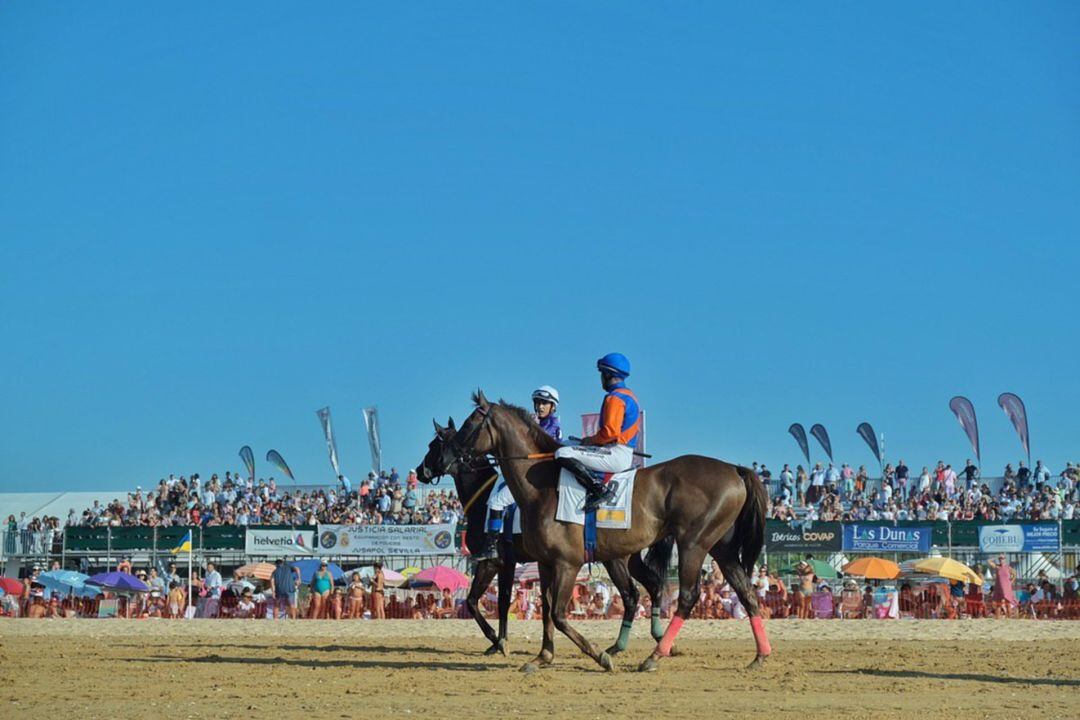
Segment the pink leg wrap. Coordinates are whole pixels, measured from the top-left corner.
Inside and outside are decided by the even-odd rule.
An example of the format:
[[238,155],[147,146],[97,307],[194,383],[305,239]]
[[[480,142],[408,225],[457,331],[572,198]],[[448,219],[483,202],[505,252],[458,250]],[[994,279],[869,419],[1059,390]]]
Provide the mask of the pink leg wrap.
[[765,631],[761,616],[753,616],[749,618],[757,646],[757,655],[763,657],[771,655],[771,647]]
[[665,657],[669,656],[676,636],[679,632],[684,622],[683,618],[675,614],[671,620],[669,625],[658,645],[657,650],[661,656]]

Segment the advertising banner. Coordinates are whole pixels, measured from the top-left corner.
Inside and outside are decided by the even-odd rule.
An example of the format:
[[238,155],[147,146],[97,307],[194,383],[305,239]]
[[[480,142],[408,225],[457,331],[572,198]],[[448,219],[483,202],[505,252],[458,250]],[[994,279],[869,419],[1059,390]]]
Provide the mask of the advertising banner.
[[381,439],[379,427],[377,408],[373,407],[363,408],[363,416],[368,435],[368,438],[372,461],[371,470],[377,474],[381,473]]
[[268,529],[248,528],[245,533],[245,551],[248,555],[281,556],[313,555],[315,547],[315,532],[310,530]]
[[326,440],[330,461],[336,476],[341,474],[338,458],[335,438],[334,437],[330,409],[328,406],[315,411],[318,417]]
[[841,550],[842,536],[842,528],[840,522],[796,522],[791,524],[771,520],[766,522],[766,547],[768,552],[823,552],[834,552]]
[[843,525],[843,535],[842,550],[847,551],[896,552],[930,552],[933,526],[896,526],[889,524],[856,523]]
[[419,525],[343,525],[319,524],[318,529],[318,544],[316,552],[321,555],[390,556],[419,555],[452,555],[456,553],[453,524]]
[[983,526],[979,528],[979,550],[984,553],[1005,552],[1056,552],[1059,547],[1059,526],[1055,523],[1043,524],[1016,524]]

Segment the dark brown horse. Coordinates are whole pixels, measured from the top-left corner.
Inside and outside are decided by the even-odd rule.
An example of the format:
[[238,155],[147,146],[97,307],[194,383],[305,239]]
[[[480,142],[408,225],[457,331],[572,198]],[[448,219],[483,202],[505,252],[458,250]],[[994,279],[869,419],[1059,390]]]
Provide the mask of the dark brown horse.
[[[749,576],[763,547],[767,493],[753,470],[706,457],[686,455],[639,471],[634,485],[632,504],[633,526],[627,530],[598,530],[595,556],[599,561],[628,557],[672,534],[678,547],[679,598],[675,614],[652,654],[641,663],[639,670],[656,670],[659,658],[669,655],[674,639],[696,603],[702,565],[709,554],[716,560],[749,615],[758,651],[752,665],[760,665],[771,652]],[[460,464],[470,464],[478,456],[493,455],[499,463],[521,512],[524,549],[539,561],[544,628],[540,655],[521,669],[530,672],[553,662],[555,628],[563,632],[586,654],[607,668],[611,660],[568,624],[565,613],[576,576],[583,563],[583,526],[555,521],[559,467],[548,459],[559,444],[541,430],[523,409],[503,402],[490,403],[479,390],[473,397],[475,409],[452,440],[444,445],[442,468],[451,471]]]
[[[499,557],[477,562],[466,603],[485,637],[492,643],[485,654],[508,654],[507,641],[508,616],[516,563],[535,560],[524,549],[520,533],[510,542],[501,542]],[[487,510],[486,504],[497,477],[495,469],[486,461],[475,464],[457,463],[451,472],[446,472],[442,464],[446,444],[453,442],[455,435],[454,420],[450,419],[448,428],[435,423],[436,435],[429,445],[428,452],[416,471],[422,482],[430,483],[447,473],[453,477],[459,498],[465,503],[466,529],[465,545],[471,550],[483,546]],[[665,538],[649,549],[644,559],[639,554],[605,564],[623,602],[624,616],[618,639],[606,652],[613,655],[625,650],[639,598],[637,588],[626,577],[626,572],[644,586],[652,602],[651,632],[658,641],[663,634],[659,616],[662,591],[673,544],[673,538]],[[498,635],[484,617],[479,606],[479,601],[497,574],[498,578],[498,608],[499,628]]]

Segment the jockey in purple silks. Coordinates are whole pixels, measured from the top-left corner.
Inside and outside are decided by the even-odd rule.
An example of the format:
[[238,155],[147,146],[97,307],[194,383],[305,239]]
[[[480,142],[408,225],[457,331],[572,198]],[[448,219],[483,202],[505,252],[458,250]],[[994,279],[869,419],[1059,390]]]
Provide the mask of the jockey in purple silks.
[[[507,508],[515,503],[506,481],[500,478],[490,495],[487,503],[489,514],[486,530],[487,534],[484,548],[474,556],[478,560],[493,559],[498,557],[498,548],[499,536],[503,529],[503,517]],[[553,387],[545,385],[534,391],[532,395],[536,420],[541,428],[555,440],[562,441],[562,436],[560,422],[556,412],[559,401],[558,391]]]

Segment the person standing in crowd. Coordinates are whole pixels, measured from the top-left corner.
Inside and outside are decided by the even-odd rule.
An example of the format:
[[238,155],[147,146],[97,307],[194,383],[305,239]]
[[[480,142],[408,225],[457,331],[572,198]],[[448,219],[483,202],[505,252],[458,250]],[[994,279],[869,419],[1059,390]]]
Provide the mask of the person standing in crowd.
[[902,458],[900,459],[895,469],[896,488],[899,502],[906,502],[909,494],[909,469]]
[[785,463],[780,473],[780,479],[782,494],[790,501],[794,501],[796,495],[794,481],[794,474],[787,463]]
[[809,480],[805,469],[801,465],[797,465],[796,472],[796,481],[797,501],[799,505],[805,507],[809,493]]
[[275,569],[270,578],[271,595],[273,604],[273,617],[283,619],[287,617],[295,618],[297,591],[301,581],[299,569],[285,562],[283,558],[277,558]]
[[829,462],[826,474],[826,484],[829,492],[835,492],[839,489],[841,474],[832,462]]
[[841,470],[841,476],[843,488],[843,499],[850,501],[853,497],[855,492],[855,473],[848,463],[843,463]]
[[974,486],[976,481],[979,476],[979,471],[978,467],[974,465],[970,457],[966,462],[965,466],[962,472],[964,478],[965,488],[966,491],[971,491]]
[[1020,489],[1023,489],[1027,487],[1031,478],[1031,473],[1030,469],[1026,467],[1022,459],[1018,464],[1016,475],[1017,484]]
[[206,570],[203,582],[203,594],[204,601],[201,616],[208,618],[213,618],[217,617],[221,594],[224,583],[221,576],[213,562],[208,562],[206,566]]
[[347,617],[355,619],[362,618],[364,610],[364,588],[362,580],[358,572],[353,572],[347,590],[347,606],[346,613]]
[[170,582],[168,596],[168,611],[169,617],[176,618],[180,618],[184,617],[184,609],[186,605],[185,598],[185,593],[179,582]]
[[385,619],[385,577],[381,561],[374,564],[374,575],[372,579],[371,592],[372,619]]
[[1003,553],[998,556],[997,564],[993,560],[987,562],[994,574],[994,584],[991,597],[995,605],[995,613],[997,617],[1012,616],[1019,605],[1014,592],[1014,584],[1016,577],[1016,573],[1007,561]]
[[1035,487],[1037,491],[1041,491],[1045,484],[1049,482],[1051,474],[1049,470],[1043,464],[1041,460],[1038,459],[1034,470],[1034,477]]
[[329,571],[327,562],[322,560],[318,570],[314,573],[311,583],[311,604],[309,610],[309,619],[320,619],[328,609],[330,594],[333,588],[333,577]]
[[807,505],[815,505],[820,499],[823,493],[825,482],[825,472],[820,462],[815,464],[814,468],[810,475],[810,486],[807,492]]
[[869,486],[869,474],[864,464],[860,466],[855,478],[855,493],[862,497],[868,490]]

